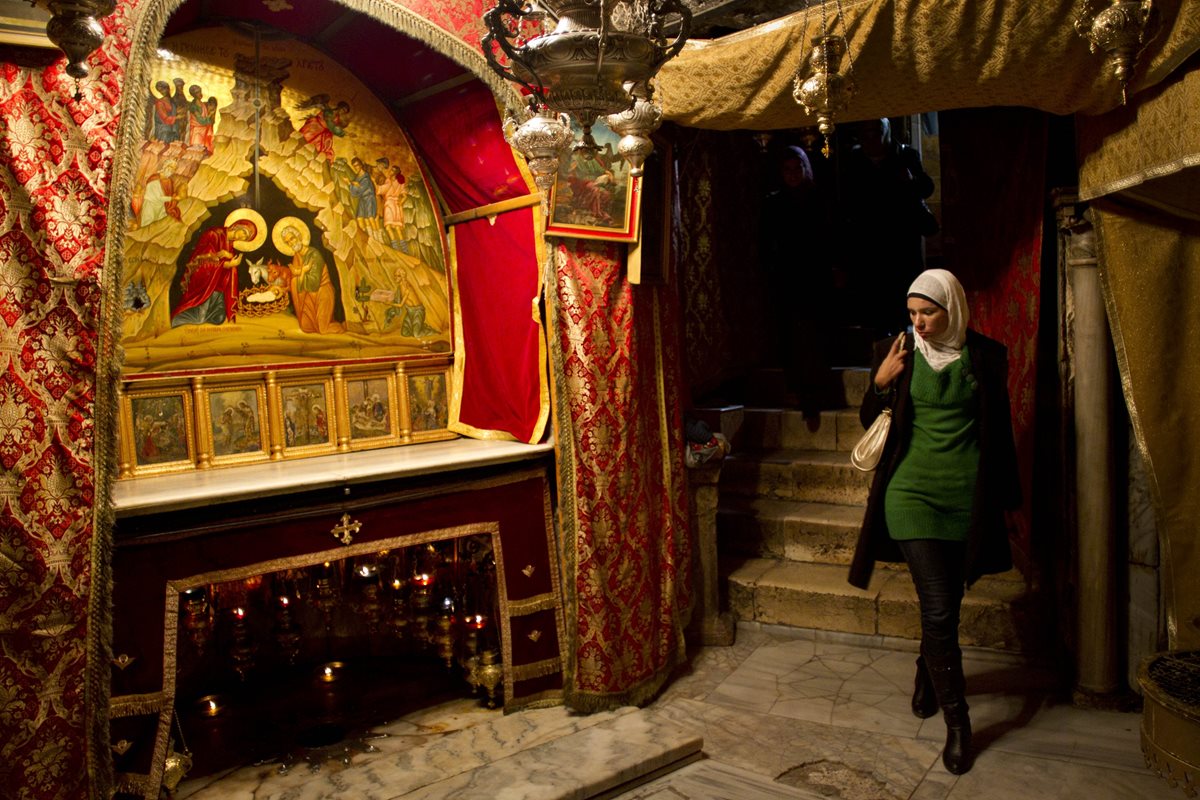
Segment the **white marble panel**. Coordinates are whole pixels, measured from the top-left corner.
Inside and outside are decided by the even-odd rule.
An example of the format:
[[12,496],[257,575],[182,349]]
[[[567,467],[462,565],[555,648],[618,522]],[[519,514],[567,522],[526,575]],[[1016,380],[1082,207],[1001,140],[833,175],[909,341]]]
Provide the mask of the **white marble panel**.
[[1010,800],[1014,798],[1052,798],[1056,800],[1164,800],[1183,793],[1171,791],[1165,781],[1144,768],[1140,773],[1076,763],[1069,763],[1010,753],[988,751],[979,755],[971,771],[957,780],[945,800]]
[[[1009,710],[1000,711],[987,699],[973,698],[971,702],[971,714],[978,748],[982,751],[1034,756],[1047,760],[1053,760],[1139,773],[1146,771],[1140,748],[1140,714],[1086,710],[1063,705],[1028,708],[1015,715]],[[927,721],[920,733],[920,737],[940,741],[944,736],[944,727],[938,717]]]
[[827,794],[787,786],[740,768],[708,759],[687,765],[663,777],[626,792],[614,796],[609,800],[827,800]]
[[295,492],[298,486],[308,491],[376,480],[400,478],[481,466],[535,459],[553,451],[552,442],[533,445],[495,440],[455,439],[451,440],[286,461],[272,462],[118,481],[113,486],[113,504],[119,517],[199,507],[214,502],[229,502]]
[[580,731],[639,713],[631,707],[590,715],[575,715],[561,707],[529,710],[508,715],[496,710],[485,710],[466,699],[425,709],[378,729],[389,736],[372,742],[379,752],[354,755],[349,765],[327,761],[315,775],[302,763],[281,776],[275,764],[239,769],[215,781],[201,779],[180,785],[180,800],[371,800],[386,800],[541,745],[571,736]]
[[873,786],[896,786],[898,797],[903,798],[917,786],[938,756],[941,746],[912,738],[859,731],[691,701],[683,700],[656,707],[655,711],[703,726],[706,757],[780,781],[796,781],[790,784],[800,789],[824,791],[827,796],[838,797],[827,783],[816,782],[820,776],[843,775],[846,781],[867,781]]
[[657,713],[645,711],[621,716],[604,723],[491,762],[484,767],[456,775],[402,795],[409,800],[583,800],[635,780],[644,775],[691,757],[699,752],[703,742],[693,729],[676,723]]

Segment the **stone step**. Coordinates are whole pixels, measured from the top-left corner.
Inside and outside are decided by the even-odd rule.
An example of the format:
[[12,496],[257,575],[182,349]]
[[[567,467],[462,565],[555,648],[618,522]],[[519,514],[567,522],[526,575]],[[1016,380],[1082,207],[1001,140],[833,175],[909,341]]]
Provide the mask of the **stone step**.
[[850,465],[848,454],[843,451],[777,449],[734,451],[724,462],[720,482],[721,497],[736,495],[846,505],[865,505],[872,474],[861,472]]
[[[758,558],[740,559],[727,558],[720,563],[732,613],[741,620],[809,629],[894,637],[915,640],[920,638],[919,606],[912,580],[905,569],[876,569],[867,591],[848,585],[846,566]],[[960,625],[961,644],[1013,651],[1036,650],[1028,608],[1036,606],[1027,600],[1027,587],[1018,572],[982,577],[967,593],[963,602]]]
[[857,409],[820,412],[819,416],[807,417],[799,411],[787,409],[747,407],[731,441],[734,450],[793,449],[849,452],[862,435],[863,431]]
[[[861,433],[856,412],[869,381],[869,372],[866,368],[846,367],[833,370],[835,381],[841,385],[841,398],[830,403],[832,410],[823,412],[814,425],[816,431],[807,431],[808,425],[798,411],[786,408],[785,398],[781,396],[768,405],[759,398],[758,402],[696,407],[692,413],[709,425],[713,431],[723,433],[738,450],[756,447],[791,447],[821,449],[836,449],[838,434],[854,433],[848,444],[841,445],[844,450],[850,448]],[[786,429],[782,420],[769,421],[752,421],[744,434],[747,413],[751,409],[754,413],[769,412],[795,414],[794,418],[788,420]],[[758,436],[759,429],[768,433],[775,431],[776,439],[769,444]],[[777,370],[764,370],[775,376],[769,380],[782,381],[781,372]],[[845,409],[837,409],[844,404]]]
[[844,388],[846,403],[847,407],[856,409],[861,405],[861,401],[869,384],[869,368],[863,367],[848,367],[838,370],[841,374],[841,381]]
[[859,505],[843,505],[739,496],[727,496],[721,503],[717,513],[718,547],[723,554],[806,562],[846,565],[850,564],[865,508]]

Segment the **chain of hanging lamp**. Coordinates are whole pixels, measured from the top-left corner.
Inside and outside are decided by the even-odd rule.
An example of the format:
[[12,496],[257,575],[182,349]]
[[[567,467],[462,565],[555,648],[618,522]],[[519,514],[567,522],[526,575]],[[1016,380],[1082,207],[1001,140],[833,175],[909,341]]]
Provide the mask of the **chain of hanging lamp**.
[[[835,130],[837,115],[845,110],[857,87],[854,78],[854,60],[847,36],[835,32],[839,26],[844,31],[844,15],[841,0],[834,0],[835,10],[834,22],[831,27],[827,8],[828,0],[820,0],[821,20],[821,33],[813,38],[811,50],[796,71],[793,84],[793,98],[808,114],[817,118],[818,129],[824,138],[822,153],[828,159],[831,154],[831,137]],[[803,23],[804,34],[807,34],[810,5],[806,2]],[[843,56],[846,61],[846,73],[841,72]]]

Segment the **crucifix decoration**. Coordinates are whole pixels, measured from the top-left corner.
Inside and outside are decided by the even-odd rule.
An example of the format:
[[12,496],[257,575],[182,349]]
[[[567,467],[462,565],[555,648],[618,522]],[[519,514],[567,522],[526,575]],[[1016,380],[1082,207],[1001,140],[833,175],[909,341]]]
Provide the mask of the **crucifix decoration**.
[[353,535],[359,533],[362,527],[362,523],[356,520],[352,520],[351,516],[347,513],[343,513],[338,524],[331,529],[330,533],[344,545],[350,545],[353,539]]

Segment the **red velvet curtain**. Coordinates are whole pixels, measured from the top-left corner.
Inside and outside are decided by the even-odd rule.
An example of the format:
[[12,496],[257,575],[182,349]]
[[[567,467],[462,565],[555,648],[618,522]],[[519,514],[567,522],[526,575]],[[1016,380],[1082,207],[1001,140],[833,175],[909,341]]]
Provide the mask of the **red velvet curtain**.
[[971,312],[971,327],[1007,345],[1009,353],[1009,387],[1024,503],[1011,538],[1017,565],[1024,568],[1029,564],[1034,435],[1035,390],[1045,199],[1047,121],[1044,113],[1029,110],[1000,108],[939,113],[943,179],[945,265],[958,276],[966,289]]
[[[540,295],[539,238],[532,209],[523,209],[456,225],[452,237],[458,305],[456,314],[458,395],[452,409],[451,429],[478,438],[510,438],[531,443],[542,439],[550,408],[544,369],[544,342],[537,302]],[[451,214],[530,194],[527,183],[502,133],[497,105],[488,88],[475,81],[456,90],[440,93],[406,108],[402,119]]]

